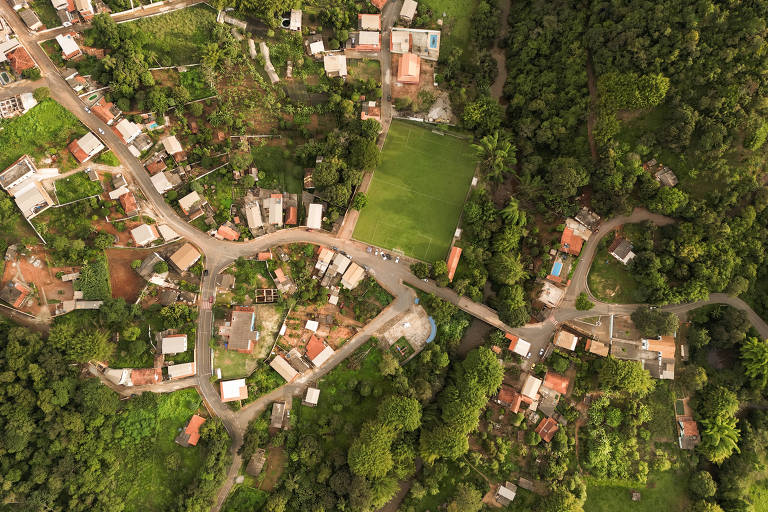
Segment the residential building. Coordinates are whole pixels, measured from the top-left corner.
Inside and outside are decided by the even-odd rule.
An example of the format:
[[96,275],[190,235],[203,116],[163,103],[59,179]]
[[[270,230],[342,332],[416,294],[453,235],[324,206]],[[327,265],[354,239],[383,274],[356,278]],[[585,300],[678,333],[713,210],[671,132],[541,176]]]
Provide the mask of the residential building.
[[336,253],[333,260],[332,264],[329,266],[327,274],[334,275],[339,274],[343,274],[349,266],[351,262],[350,258],[340,253]]
[[663,167],[654,174],[654,178],[663,186],[670,187],[674,187],[678,183],[678,179],[673,171],[667,167]]
[[582,237],[576,235],[573,229],[567,226],[563,231],[560,243],[561,245],[560,250],[574,256],[578,256],[582,248],[584,240]]
[[542,419],[538,426],[536,427],[535,432],[539,434],[542,439],[543,440],[548,443],[551,442],[552,438],[559,428],[559,423],[551,417]]
[[510,333],[506,333],[505,336],[510,342],[508,349],[524,358],[525,358],[530,351],[531,346],[530,343]]
[[[69,9],[69,5],[67,0],[51,0],[51,3],[54,9],[59,10],[65,9],[63,10]],[[74,9],[74,5],[73,3],[73,7]]]
[[404,24],[409,25],[412,21],[415,16],[418,3],[414,0],[404,0],[404,2],[399,15],[400,21]]
[[364,101],[362,105],[361,114],[361,120],[373,119],[377,121],[381,122],[381,109],[379,105],[376,101]]
[[541,291],[538,297],[538,300],[548,307],[553,308],[557,307],[563,299],[565,294],[565,289],[558,286],[552,282],[548,281],[544,281]]
[[57,35],[55,39],[61,48],[61,55],[64,60],[69,60],[82,55],[82,51],[74,39],[73,34],[71,33],[61,35]]
[[332,348],[324,344],[320,339],[313,335],[312,334],[306,346],[306,356],[312,363],[315,367],[319,367],[329,359],[335,352]]
[[290,206],[288,209],[288,214],[285,220],[286,225],[298,225],[298,210],[296,206]]
[[358,286],[364,277],[365,273],[364,269],[356,263],[351,263],[346,272],[342,275],[341,283],[346,289],[351,290]]
[[322,221],[323,209],[322,204],[316,203],[311,203],[308,208],[307,220],[306,224],[308,228],[313,229],[322,229]]
[[33,31],[36,31],[43,27],[42,23],[35,12],[31,9],[20,10],[19,15],[22,20],[29,29]]
[[92,113],[102,121],[108,125],[112,125],[121,113],[121,111],[111,102],[107,102],[102,96],[91,108]]
[[0,185],[4,190],[9,191],[25,181],[33,177],[37,170],[29,155],[24,155],[15,162],[0,174]]
[[292,293],[296,288],[291,278],[285,275],[281,268],[277,267],[274,271],[275,283],[278,289],[282,293]]
[[235,350],[241,353],[252,353],[255,343],[259,338],[259,333],[255,328],[255,307],[251,306],[235,306],[230,312],[229,320],[220,326],[218,332],[226,341],[228,350]]
[[76,9],[86,22],[90,21],[94,17],[95,13],[91,0],[74,0]]
[[324,275],[328,268],[332,260],[334,253],[331,249],[324,247],[320,247],[318,254],[318,258],[314,268],[318,271],[318,275],[320,276]]
[[219,227],[216,233],[216,238],[222,239],[224,240],[235,241],[239,239],[240,235],[235,226],[231,222],[227,222]]
[[159,172],[151,177],[150,180],[158,192],[158,193],[163,194],[173,188],[173,186],[168,178],[164,172]]
[[180,235],[174,231],[171,227],[165,224],[159,224],[157,227],[159,232],[163,239],[167,242],[177,239]]
[[15,11],[19,11],[22,9],[28,8],[29,7],[28,3],[24,0],[9,0],[9,3],[11,6]]
[[262,448],[258,448],[253,454],[246,468],[246,473],[254,477],[258,476],[261,472],[266,461],[266,451]]
[[160,352],[165,355],[168,354],[172,355],[184,352],[187,350],[187,343],[188,339],[186,334],[172,334],[174,335],[163,336],[160,345]]
[[596,340],[588,339],[586,343],[585,349],[589,352],[600,356],[605,357],[609,354],[610,347],[606,344],[600,341]]
[[397,78],[397,82],[405,84],[419,84],[420,76],[420,59],[415,53],[404,53],[400,58],[398,66]]
[[112,128],[115,133],[125,144],[129,144],[135,140],[141,133],[141,127],[125,118],[123,118],[112,127]]
[[575,218],[579,223],[585,226],[588,230],[594,231],[598,228],[600,223],[601,217],[585,207],[582,207],[578,213]]
[[187,243],[171,255],[170,260],[173,265],[182,273],[189,269],[193,265],[197,262],[201,255],[191,243]]
[[531,374],[526,374],[522,387],[521,392],[522,395],[529,398],[536,401],[539,397],[539,390],[542,384],[542,380],[535,377]]
[[200,438],[200,427],[207,421],[201,416],[194,414],[191,418],[186,426],[178,436],[176,437],[175,442],[180,445],[185,447],[196,446]]
[[305,329],[306,329],[312,332],[317,332],[317,331],[319,327],[319,322],[315,320],[307,320],[305,324]]
[[154,226],[143,224],[133,229],[130,232],[131,236],[136,244],[136,245],[140,246],[144,246],[154,241],[158,238],[158,234]]
[[346,56],[342,54],[335,54],[331,55],[324,55],[324,68],[328,77],[335,78],[346,78],[347,74],[347,65]]
[[381,31],[381,14],[358,14],[358,26],[359,30],[368,31]]
[[320,393],[319,388],[309,387],[306,392],[302,404],[303,405],[314,407],[318,404]]
[[449,281],[452,281],[462,252],[462,249],[456,246],[452,246],[447,261],[447,274]]
[[167,153],[172,156],[177,163],[179,163],[186,160],[186,155],[183,149],[181,144],[175,135],[171,135],[164,138],[160,141],[164,148]]
[[281,375],[282,378],[288,382],[292,382],[299,374],[281,355],[277,355],[270,363],[270,366]]
[[226,402],[237,401],[247,399],[248,395],[248,391],[245,379],[235,379],[237,380],[220,381],[220,393],[222,402]]
[[546,388],[560,395],[566,394],[570,383],[569,379],[563,375],[548,370],[542,384],[542,389]]
[[441,32],[437,30],[431,30],[402,28],[396,27],[391,29],[390,50],[395,53],[404,53],[411,52],[424,59],[433,61],[437,61],[439,57]]
[[283,198],[282,194],[271,194],[269,200],[269,224],[279,226],[283,226]]
[[523,395],[512,387],[503,384],[497,396],[497,400],[502,405],[509,408],[510,412],[517,414],[519,412],[521,404],[525,403],[532,407],[534,403],[535,398],[531,398]]
[[680,449],[693,450],[701,441],[697,423],[690,417],[687,417],[683,419],[677,419],[678,442]]
[[32,93],[21,93],[21,94],[0,100],[0,117],[5,118],[9,118],[22,115],[38,104]]
[[371,0],[371,4],[378,9],[381,10],[383,9],[387,2],[387,0]]
[[28,155],[24,155],[0,174],[0,186],[7,191],[14,200],[24,216],[29,219],[35,216],[54,204],[50,197],[36,177],[37,169]]
[[564,330],[561,330],[556,333],[554,340],[554,345],[571,351],[575,350],[577,344],[578,338],[577,336],[571,333]]
[[[507,506],[515,499],[517,487],[514,483],[506,482],[504,484],[499,486],[494,498],[496,502],[500,504],[503,507]],[[407,3],[410,0],[406,0]]]
[[281,429],[285,418],[286,404],[282,401],[276,401],[278,402],[273,402],[273,404],[270,421],[270,428],[275,429]]
[[165,162],[162,158],[158,158],[152,161],[145,164],[145,167],[150,175],[154,176],[156,174],[168,168]]
[[254,199],[250,202],[246,203],[244,209],[245,209],[246,219],[248,226],[254,236],[258,236],[258,232],[263,226],[261,211],[258,201]]
[[17,281],[8,281],[0,290],[0,300],[5,302],[18,309],[23,305],[26,299],[31,294],[31,289],[24,283]]
[[392,53],[403,54],[410,52],[410,42],[411,40],[410,33],[407,31],[392,29],[390,37],[390,50]]
[[360,31],[357,35],[357,41],[353,48],[356,50],[366,52],[364,51],[376,52],[381,49],[381,33],[374,31]]
[[625,265],[627,264],[635,258],[635,254],[632,249],[633,249],[632,243],[625,239],[617,236],[609,248],[609,253],[620,262]]
[[67,27],[72,26],[73,23],[77,23],[79,20],[73,16],[70,12],[65,9],[60,9],[56,11],[57,16],[61,22],[62,26]]
[[112,190],[108,192],[108,197],[112,200],[116,200],[125,195],[131,192],[130,191],[127,186],[122,186]]
[[89,132],[82,137],[71,142],[68,146],[68,148],[75,158],[81,163],[86,162],[103,150],[105,147],[96,135],[91,132]]
[[172,380],[195,376],[196,372],[196,367],[194,362],[189,363],[175,364],[167,367],[168,375],[169,379]]
[[201,216],[203,213],[202,209],[203,201],[199,194],[194,190],[182,198],[178,200],[179,207],[189,218],[189,220],[193,220]]
[[129,185],[128,184],[128,183],[124,176],[120,173],[116,174],[112,177],[112,182],[113,188],[118,188]]
[[[20,75],[25,71],[36,67],[33,60],[27,51],[23,46],[18,46],[17,48],[9,52],[5,55],[14,73]],[[34,16],[34,11],[28,10],[21,12],[31,12]]]
[[309,43],[309,53],[313,56],[325,52],[324,43],[321,37],[317,40]]

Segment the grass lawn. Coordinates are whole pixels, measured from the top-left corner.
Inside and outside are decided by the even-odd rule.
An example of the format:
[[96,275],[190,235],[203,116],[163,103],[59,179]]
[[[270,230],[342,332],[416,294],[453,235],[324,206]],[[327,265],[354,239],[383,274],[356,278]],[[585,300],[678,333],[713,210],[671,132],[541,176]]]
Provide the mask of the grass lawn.
[[348,67],[348,72],[350,77],[361,80],[373,79],[380,83],[381,77],[380,63],[376,60],[362,59],[360,60],[356,59],[349,62]]
[[260,172],[264,172],[265,177],[259,181],[259,185],[265,188],[278,188],[284,192],[301,194],[303,187],[303,168],[292,161],[290,152],[282,147],[274,146],[261,146],[252,150],[253,161],[253,165],[257,167]]
[[266,492],[249,486],[241,485],[234,490],[227,499],[222,508],[223,512],[242,512],[248,510],[261,510],[261,508],[266,502],[268,496]]
[[60,204],[68,203],[80,199],[102,193],[103,189],[101,183],[92,181],[89,179],[85,172],[78,172],[70,176],[55,181],[56,194]]
[[607,246],[603,246],[597,252],[589,272],[588,281],[589,288],[593,295],[600,300],[612,303],[639,303],[637,296],[638,285],[634,278],[625,266],[608,253]]
[[374,174],[368,195],[368,204],[361,213],[354,235],[356,239],[390,249],[402,250],[406,254],[425,261],[443,260],[446,256],[474,173],[476,162],[474,153],[467,143],[453,137],[432,133],[431,129],[400,121],[393,121],[384,147],[382,163]]
[[192,100],[206,98],[215,94],[216,94],[216,91],[209,88],[203,77],[200,67],[194,67],[185,72],[179,73],[179,78],[180,84],[184,86],[190,93]]
[[[250,355],[242,353],[232,350],[228,350],[223,347],[218,347],[214,349],[214,369],[221,368],[222,379],[242,378],[247,376],[253,369],[258,361]],[[250,359],[254,359],[250,365],[248,364]]]
[[109,151],[104,151],[98,155],[94,160],[94,162],[110,166],[116,167],[120,167],[120,161],[113,152],[108,150]]
[[[644,486],[629,482],[605,482],[587,478],[587,500],[583,510],[593,512],[614,512],[618,510],[630,512],[656,512],[660,511],[677,512],[684,510],[688,502],[686,486],[680,484],[688,479],[687,474],[669,471],[662,473],[649,473],[648,484]],[[630,494],[632,490],[638,490],[641,494],[641,501],[633,502]]]
[[[157,395],[157,407],[144,411],[157,419],[156,430],[150,438],[125,450],[120,470],[116,476],[118,493],[124,497],[125,508],[126,512],[141,511],[164,511],[173,509],[178,499],[197,474],[204,457],[205,448],[202,443],[196,447],[184,448],[176,444],[174,440],[179,430],[200,407],[201,399],[193,388],[170,393]],[[168,463],[172,461],[179,464]]]
[[212,9],[206,6],[193,6],[160,16],[146,17],[134,22],[139,29],[151,35],[145,49],[157,55],[157,66],[181,65],[196,63],[200,61],[202,45],[210,41],[210,33],[215,22],[216,14]]
[[0,169],[5,169],[24,154],[28,154],[34,158],[38,158],[48,154],[54,154],[64,148],[74,138],[84,135],[87,131],[75,116],[59,104],[53,100],[47,99],[40,103],[24,115],[13,119],[4,124],[4,128],[0,133]]
[[659,380],[654,391],[649,396],[646,402],[652,413],[652,418],[648,426],[652,439],[665,439],[665,442],[672,442],[676,439],[674,408],[674,395],[671,390],[670,381]]
[[[469,44],[471,25],[471,16],[474,12],[478,0],[422,0],[422,4],[426,6],[432,10],[434,19],[440,18],[445,12],[444,24],[442,28],[441,48],[441,52],[450,52],[453,47],[466,48]],[[471,54],[471,52],[465,52],[465,56]]]
[[56,11],[50,1],[42,0],[35,0],[34,2],[30,2],[30,7],[38,16],[40,20],[48,29],[61,26],[61,22],[57,15]]

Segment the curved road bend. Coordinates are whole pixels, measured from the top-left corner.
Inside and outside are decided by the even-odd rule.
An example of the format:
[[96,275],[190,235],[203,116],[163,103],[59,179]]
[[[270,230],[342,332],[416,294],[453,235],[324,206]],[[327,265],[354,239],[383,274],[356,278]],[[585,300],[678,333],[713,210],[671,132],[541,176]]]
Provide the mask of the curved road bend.
[[[586,277],[600,238],[621,223],[648,220],[667,225],[673,220],[640,210],[627,217],[619,217],[606,221],[599,232],[586,243],[564,302],[546,321],[512,329],[500,321],[496,312],[486,306],[457,295],[451,290],[438,287],[433,281],[425,282],[413,277],[406,265],[382,260],[365,251],[365,245],[351,240],[338,239],[325,232],[308,232],[300,228],[282,230],[245,243],[218,241],[199,231],[180,218],[155,189],[142,165],[107,125],[84,111],[83,104],[61,77],[53,64],[15,13],[6,2],[0,2],[0,10],[40,68],[44,79],[28,85],[30,90],[45,84],[50,88],[51,96],[71,112],[93,132],[100,133],[103,141],[118,157],[125,168],[133,177],[160,219],[197,246],[205,256],[209,276],[203,279],[196,354],[198,372],[197,383],[203,397],[214,413],[221,417],[233,438],[234,461],[214,510],[218,510],[242,463],[236,453],[249,420],[256,416],[273,400],[301,392],[310,379],[317,379],[329,371],[365,341],[375,329],[409,307],[413,299],[413,292],[403,284],[406,283],[456,304],[461,309],[495,327],[518,334],[531,342],[534,353],[548,342],[558,323],[570,319],[614,312],[632,312],[638,305],[618,305],[596,302],[595,308],[588,312],[576,311],[573,305],[578,294],[586,288]],[[208,343],[211,337],[212,314],[206,303],[215,291],[215,274],[240,256],[248,256],[272,246],[297,242],[305,242],[339,247],[349,253],[353,259],[374,269],[374,275],[395,297],[395,302],[337,352],[333,359],[321,369],[293,383],[284,386],[260,398],[236,414],[220,401],[218,393],[210,380],[212,369],[211,355]],[[666,306],[665,310],[683,313],[703,305],[722,302],[747,311],[750,319],[763,336],[768,338],[768,325],[742,300],[714,293],[710,300],[686,305]],[[391,11],[385,11],[385,20],[395,15],[395,2],[391,2]],[[392,107],[386,101],[382,101],[383,112]],[[382,65],[383,71],[390,66],[388,62]],[[389,85],[385,79],[384,92]],[[152,389],[162,390],[164,385]]]

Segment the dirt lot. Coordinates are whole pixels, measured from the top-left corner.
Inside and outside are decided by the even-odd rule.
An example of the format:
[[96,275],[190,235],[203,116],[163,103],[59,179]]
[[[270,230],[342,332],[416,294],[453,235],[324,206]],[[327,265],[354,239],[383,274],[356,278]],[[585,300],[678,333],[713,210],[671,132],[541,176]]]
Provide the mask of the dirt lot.
[[[338,307],[330,304],[319,307],[314,306],[300,307],[292,311],[286,320],[287,331],[280,341],[295,347],[303,347],[313,333],[304,328],[308,319],[315,319],[320,321],[320,326],[316,334],[319,338],[323,338],[332,348],[336,349],[357,332],[363,325],[353,319],[353,313],[347,309],[342,313]],[[333,316],[333,323],[322,322],[319,317]]]
[[14,262],[6,262],[2,281],[3,285],[14,278],[28,284],[33,284],[37,291],[37,295],[27,299],[25,306],[22,310],[31,314],[40,316],[42,320],[47,320],[49,316],[49,310],[43,304],[73,299],[73,282],[64,282],[54,276],[59,272],[69,273],[77,269],[70,267],[48,267],[47,253],[41,247],[36,247],[32,252]]
[[138,259],[142,259],[154,251],[151,249],[107,249],[106,253],[109,265],[111,289],[114,297],[122,297],[129,303],[135,302],[140,292],[146,283],[130,265],[132,261]]
[[259,487],[261,489],[268,492],[273,490],[280,476],[283,472],[286,466],[287,458],[283,448],[281,447],[270,447],[268,450],[268,454],[266,464],[264,471],[264,478]]

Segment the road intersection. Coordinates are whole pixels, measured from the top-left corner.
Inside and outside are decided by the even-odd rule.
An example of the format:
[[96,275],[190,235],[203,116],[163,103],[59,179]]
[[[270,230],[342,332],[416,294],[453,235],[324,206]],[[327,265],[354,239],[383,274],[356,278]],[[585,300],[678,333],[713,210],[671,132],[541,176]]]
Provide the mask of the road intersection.
[[[209,271],[202,280],[195,355],[197,375],[184,383],[199,390],[210,412],[221,419],[232,437],[233,462],[213,510],[218,511],[232,487],[243,462],[237,453],[249,422],[263,411],[272,401],[298,395],[311,383],[315,382],[349,356],[383,325],[408,309],[415,299],[414,288],[433,294],[456,305],[474,317],[502,330],[513,333],[529,341],[534,356],[549,343],[557,326],[561,323],[579,318],[615,314],[629,314],[641,305],[610,304],[596,300],[588,289],[587,276],[598,245],[603,236],[623,223],[649,220],[659,224],[669,224],[674,220],[639,209],[629,216],[610,219],[585,244],[563,303],[544,321],[514,329],[505,325],[491,308],[458,295],[451,289],[438,287],[434,281],[422,281],[411,274],[406,260],[396,263],[367,252],[367,246],[351,239],[350,231],[342,238],[326,232],[301,228],[285,229],[242,243],[217,240],[198,230],[182,219],[156,190],[140,161],[129,152],[127,147],[107,125],[85,111],[82,101],[61,77],[55,66],[39,45],[40,37],[30,33],[7,2],[0,2],[0,13],[10,24],[41,70],[42,78],[34,82],[23,82],[14,86],[14,94],[46,86],[50,89],[51,97],[70,111],[91,131],[99,134],[106,146],[114,152],[125,170],[139,187],[154,211],[158,221],[166,223],[182,236],[198,247],[205,258],[205,269]],[[215,276],[239,257],[251,257],[272,247],[292,243],[308,243],[336,247],[348,253],[353,260],[370,268],[377,279],[395,298],[392,304],[337,351],[333,357],[321,367],[259,398],[238,412],[234,412],[222,402],[212,381],[213,363],[209,342],[212,337],[213,311],[208,307],[203,307],[215,293]],[[722,294],[713,294],[708,300],[690,304],[665,306],[664,310],[682,315],[695,308],[714,303],[723,303],[746,311],[750,320],[763,338],[768,338],[768,325],[743,300]],[[390,80],[388,43],[387,50],[382,52],[383,97],[382,102],[383,123],[388,123],[393,115],[388,99]],[[596,306],[588,312],[575,310],[575,300],[581,292],[586,292]],[[390,2],[391,6],[384,14],[385,27],[392,27],[398,2]],[[165,383],[146,387],[152,391],[171,391],[174,387]],[[385,30],[384,43],[389,42]]]

